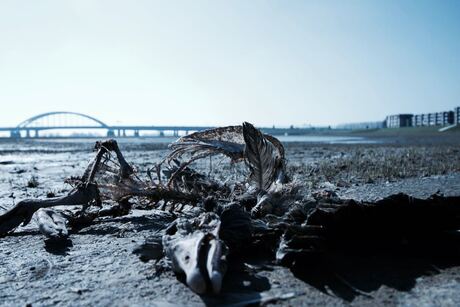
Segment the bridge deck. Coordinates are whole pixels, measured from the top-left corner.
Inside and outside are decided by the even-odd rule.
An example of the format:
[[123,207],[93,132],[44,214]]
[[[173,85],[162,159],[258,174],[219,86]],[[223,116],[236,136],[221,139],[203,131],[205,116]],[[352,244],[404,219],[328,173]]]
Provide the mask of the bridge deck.
[[109,126],[105,127],[99,126],[33,126],[29,127],[0,127],[0,131],[14,131],[21,130],[19,131],[33,130],[31,131],[40,130],[49,130],[60,129],[64,130],[79,129],[94,129],[117,130],[128,130],[151,131],[196,131],[210,129],[215,127],[207,126]]
[[[21,132],[26,132],[26,137],[30,137],[30,132],[34,132],[34,137],[40,137],[39,131],[50,130],[84,130],[103,129],[108,131],[108,136],[115,136],[115,133],[125,136],[127,131],[133,131],[135,136],[139,136],[139,132],[144,131],[155,131],[162,135],[166,132],[172,131],[175,136],[178,136],[180,131],[188,132],[200,131],[213,128],[212,126],[150,126],[128,125],[118,125],[110,126],[98,119],[88,115],[80,113],[63,111],[53,112],[43,113],[32,117],[22,122],[15,127],[0,127],[0,132],[9,132],[11,137],[16,138],[21,138]],[[276,128],[259,128],[266,133],[273,134],[303,134],[312,129],[306,128]],[[81,123],[77,123],[79,119],[89,120],[91,122],[85,124]]]

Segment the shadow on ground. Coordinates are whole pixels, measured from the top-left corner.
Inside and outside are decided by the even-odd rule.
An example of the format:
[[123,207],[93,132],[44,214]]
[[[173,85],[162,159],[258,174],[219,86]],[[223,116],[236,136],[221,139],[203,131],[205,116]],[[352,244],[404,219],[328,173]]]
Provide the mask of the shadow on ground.
[[448,235],[441,238],[429,238],[404,246],[375,248],[375,246],[368,249],[364,246],[350,246],[349,249],[341,248],[324,255],[320,258],[312,259],[308,262],[298,262],[291,269],[295,276],[301,280],[326,294],[338,297],[346,301],[351,302],[360,295],[372,298],[372,293],[383,286],[401,292],[407,292],[413,289],[419,277],[440,274],[443,269],[460,266],[460,238],[456,235]]
[[60,240],[45,240],[45,250],[50,253],[55,255],[64,256],[68,255],[68,253],[73,246],[73,244],[71,240],[67,238],[66,239]]
[[[291,270],[295,277],[312,287],[328,295],[339,298],[347,302],[352,302],[359,296],[372,298],[375,292],[384,286],[399,292],[407,292],[412,290],[420,277],[440,274],[442,270],[453,267],[460,266],[460,236],[455,233],[447,233],[443,235],[423,236],[408,241],[392,245],[369,244],[369,238],[362,242],[350,240],[339,242],[329,251],[311,258],[298,259]],[[271,279],[260,274],[264,269],[259,268],[250,270],[240,265],[232,265],[225,277],[222,292],[219,296],[211,295],[200,296],[203,303],[208,306],[221,305],[230,305],[241,306],[263,304],[267,299],[266,292],[272,289]],[[114,219],[104,219],[72,235],[97,235],[101,236],[119,234],[125,227],[128,232],[148,230],[156,231],[165,227],[172,218],[168,217],[147,217],[130,216]],[[72,241],[68,239],[60,242],[45,241],[45,250],[52,254],[66,256],[73,246]],[[12,233],[12,236],[39,235],[35,230]],[[261,263],[272,264],[270,260],[263,259]],[[275,297],[270,298],[270,302],[277,301]],[[300,289],[285,289],[289,291],[296,291]]]
[[205,295],[200,297],[207,306],[226,305],[238,306],[259,305],[263,298],[261,293],[270,290],[271,287],[269,279],[254,272],[245,271],[241,265],[231,267],[224,280],[222,292],[218,295]]

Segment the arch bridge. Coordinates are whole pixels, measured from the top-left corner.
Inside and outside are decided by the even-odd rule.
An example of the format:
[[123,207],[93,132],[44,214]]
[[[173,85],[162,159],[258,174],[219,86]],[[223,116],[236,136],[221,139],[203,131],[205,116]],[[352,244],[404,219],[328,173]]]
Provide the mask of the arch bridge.
[[178,136],[180,131],[187,133],[194,131],[198,131],[213,128],[211,127],[187,126],[120,126],[122,125],[113,126],[109,125],[102,121],[92,116],[81,113],[64,111],[58,112],[49,112],[40,114],[27,119],[20,123],[15,127],[0,128],[0,131],[9,131],[11,138],[31,137],[40,138],[40,131],[49,130],[98,130],[96,129],[107,130],[107,137],[127,137],[127,131],[133,132],[131,136],[137,137],[140,136],[140,131],[157,131],[159,136],[163,136],[166,132],[170,132],[173,136]]
[[[0,132],[9,132],[11,138],[30,138],[51,137],[49,136],[41,136],[39,131],[52,130],[72,130],[76,131],[81,130],[105,130],[108,137],[139,137],[141,131],[154,131],[158,137],[166,135],[179,136],[180,132],[187,134],[191,132],[199,131],[214,128],[210,126],[145,126],[109,125],[102,121],[94,117],[85,114],[74,112],[61,111],[59,112],[48,112],[34,116],[25,120],[14,127],[0,127]],[[291,128],[260,128],[265,133],[276,135],[301,135],[307,133],[312,129],[304,128]],[[91,136],[85,136],[81,135],[74,135],[65,137],[96,137],[95,135]]]

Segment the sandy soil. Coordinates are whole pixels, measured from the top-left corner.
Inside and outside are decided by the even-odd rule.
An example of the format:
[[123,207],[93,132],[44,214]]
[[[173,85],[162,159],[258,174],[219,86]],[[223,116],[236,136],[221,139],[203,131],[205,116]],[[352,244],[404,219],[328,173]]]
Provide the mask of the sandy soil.
[[[163,271],[152,262],[143,262],[132,252],[146,237],[173,219],[170,214],[159,211],[135,211],[129,216],[106,219],[71,235],[67,246],[47,245],[33,223],[0,240],[0,306],[34,305],[93,306],[244,305],[250,304],[303,305],[397,305],[460,306],[460,259],[452,259],[446,255],[428,259],[422,255],[400,254],[364,256],[346,252],[333,260],[334,269],[318,267],[321,271],[305,276],[294,276],[288,269],[277,266],[270,260],[260,260],[231,266],[224,283],[223,293],[219,296],[199,296],[193,293],[169,271]],[[442,143],[420,142],[404,145],[392,142],[382,144],[338,145],[288,143],[286,148],[291,172],[312,191],[324,189],[333,190],[339,195],[346,198],[373,200],[395,193],[403,192],[419,197],[427,197],[436,192],[448,195],[460,195],[460,147],[451,141]],[[0,206],[6,209],[21,199],[65,194],[71,188],[63,183],[65,178],[80,174],[92,156],[91,142],[0,142]],[[133,162],[141,173],[153,162],[158,162],[167,151],[165,144],[154,144],[147,142],[122,143],[122,148],[128,161]],[[39,184],[35,187],[28,187],[32,177]]]

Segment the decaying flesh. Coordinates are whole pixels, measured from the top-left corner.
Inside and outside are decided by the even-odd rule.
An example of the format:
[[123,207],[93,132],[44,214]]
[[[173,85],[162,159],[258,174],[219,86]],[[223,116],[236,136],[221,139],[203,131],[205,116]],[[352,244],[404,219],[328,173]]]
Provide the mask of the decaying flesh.
[[[171,152],[162,162],[152,167],[145,178],[140,178],[134,167],[128,164],[114,139],[96,143],[96,155],[81,176],[67,180],[74,188],[68,195],[50,199],[24,200],[0,215],[0,236],[7,235],[19,226],[28,224],[33,215],[41,232],[50,240],[61,240],[68,237],[68,226],[74,231],[91,224],[94,220],[109,216],[115,217],[129,214],[132,208],[149,209],[158,208],[176,212],[178,218],[149,243],[157,258],[166,256],[174,272],[185,275],[186,284],[197,293],[220,293],[230,254],[242,256],[255,250],[276,259],[278,263],[293,268],[309,265],[310,256],[325,253],[351,245],[372,246],[398,245],[403,241],[431,236],[441,236],[446,232],[460,230],[460,197],[434,196],[425,200],[412,198],[406,195],[395,195],[373,203],[339,199],[331,195],[308,196],[301,183],[288,179],[283,145],[275,138],[264,134],[249,123],[238,126],[222,127],[192,134],[179,139],[171,145]],[[239,182],[222,182],[191,168],[193,162],[216,155],[227,156],[232,164],[243,162],[249,171],[246,180]]]

